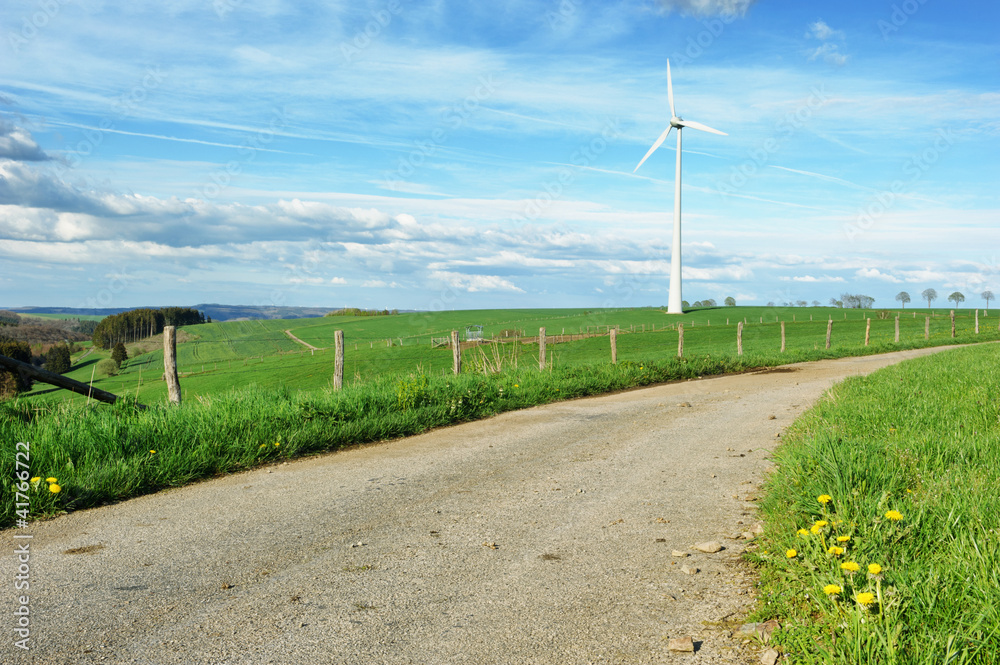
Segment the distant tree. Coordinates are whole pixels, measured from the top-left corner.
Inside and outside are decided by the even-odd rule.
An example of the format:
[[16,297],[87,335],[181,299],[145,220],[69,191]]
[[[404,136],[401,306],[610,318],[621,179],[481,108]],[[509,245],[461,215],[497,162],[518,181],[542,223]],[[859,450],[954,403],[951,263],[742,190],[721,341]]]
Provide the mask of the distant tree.
[[773,301],[769,301],[767,304],[767,307],[776,307],[775,303]]
[[683,309],[687,309],[691,306],[688,301],[684,300],[682,300],[682,307]]
[[895,300],[901,302],[903,308],[905,308],[905,304],[911,302],[911,297],[906,291],[902,291],[895,296]]
[[963,294],[957,291],[948,296],[948,301],[953,301],[957,307],[960,303],[964,302],[965,298]]
[[20,324],[21,320],[20,316],[14,312],[6,310],[0,310],[0,326],[8,325],[11,326],[16,326]]
[[64,344],[57,344],[50,348],[46,355],[45,369],[53,373],[62,374],[68,371],[71,367],[71,359],[69,347]]
[[800,307],[804,307],[808,305],[808,302],[805,300],[798,300],[797,302],[796,300],[796,305]]
[[832,307],[841,307],[842,303],[832,296],[829,301],[829,305]]
[[819,301],[815,300],[812,301],[812,306],[815,307],[819,307],[821,303]]
[[980,295],[986,302],[986,308],[988,312],[988,309],[990,300],[994,299],[994,295],[991,290],[986,290]]
[[710,299],[703,300],[702,302],[702,306],[705,307],[713,307],[717,306],[716,300],[708,298]]
[[930,308],[932,301],[936,300],[938,296],[936,290],[932,288],[928,288],[923,291],[921,295],[923,299],[927,300],[928,304],[928,308]]
[[122,364],[128,357],[127,350],[125,346],[122,342],[118,342],[114,347],[111,354],[111,359],[114,361],[116,368],[120,368]]
[[736,302],[734,298],[730,296],[725,298],[724,303],[727,306],[735,306]]

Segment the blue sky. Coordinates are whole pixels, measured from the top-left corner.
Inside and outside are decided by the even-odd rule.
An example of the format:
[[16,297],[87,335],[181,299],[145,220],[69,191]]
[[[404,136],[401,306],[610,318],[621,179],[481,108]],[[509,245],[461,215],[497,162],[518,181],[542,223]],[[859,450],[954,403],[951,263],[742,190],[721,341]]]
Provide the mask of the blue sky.
[[674,180],[673,136],[633,175],[634,167],[669,121],[665,65],[670,58],[678,114],[728,132],[726,137],[688,130],[684,142],[684,299],[735,298],[739,304],[827,301],[843,292],[864,293],[890,308],[898,291],[908,291],[917,305],[924,288],[963,292],[974,307],[984,289],[1000,292],[998,157],[1000,153],[1000,9],[995,3],[684,0],[453,2],[377,1],[193,0],[113,2],[105,0],[9,0],[0,5],[0,306],[135,306],[221,302],[233,304],[440,308],[663,305],[667,302]]

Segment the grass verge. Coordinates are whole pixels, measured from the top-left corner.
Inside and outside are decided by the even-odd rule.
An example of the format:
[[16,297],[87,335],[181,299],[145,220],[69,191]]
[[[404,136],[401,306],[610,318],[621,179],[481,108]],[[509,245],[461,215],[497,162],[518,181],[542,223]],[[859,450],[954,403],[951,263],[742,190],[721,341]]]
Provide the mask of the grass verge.
[[774,635],[792,663],[1000,663],[1000,404],[996,398],[1000,377],[1000,347],[985,344],[913,360],[841,383],[793,425],[775,456],[776,469],[768,481],[762,503],[766,537],[749,558],[761,567],[759,618],[780,618],[783,628]]

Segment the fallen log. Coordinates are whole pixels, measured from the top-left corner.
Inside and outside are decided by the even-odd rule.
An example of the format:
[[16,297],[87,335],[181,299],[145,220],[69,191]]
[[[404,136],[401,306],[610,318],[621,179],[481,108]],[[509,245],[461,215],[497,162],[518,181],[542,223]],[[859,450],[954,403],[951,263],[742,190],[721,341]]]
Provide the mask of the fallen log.
[[[23,377],[27,377],[71,391],[107,403],[115,403],[120,397],[116,395],[89,385],[49,371],[37,368],[30,364],[4,356],[0,354],[0,366],[17,372]],[[145,405],[137,404],[140,409],[146,409]]]

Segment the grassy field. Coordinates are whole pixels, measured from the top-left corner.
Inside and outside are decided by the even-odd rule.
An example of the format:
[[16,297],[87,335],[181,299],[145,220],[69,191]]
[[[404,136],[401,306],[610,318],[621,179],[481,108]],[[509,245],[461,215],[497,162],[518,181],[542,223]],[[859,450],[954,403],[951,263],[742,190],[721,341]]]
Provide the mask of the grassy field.
[[890,367],[872,375],[843,382],[795,424],[776,455],[777,470],[768,482],[763,503],[767,537],[753,556],[762,568],[760,618],[781,618],[783,628],[775,636],[793,663],[1000,663],[1000,407],[996,398],[1000,377],[1000,349],[995,344],[959,349]]
[[[745,320],[744,349],[749,353],[769,353],[780,348],[780,321],[786,322],[787,351],[810,351],[828,357],[927,345],[923,338],[925,310],[901,311],[899,346],[893,344],[895,310],[884,312],[889,318],[879,319],[879,312],[827,308],[781,308],[739,307],[696,310],[677,318],[654,308],[618,309],[490,310],[406,314],[375,317],[328,317],[316,319],[235,321],[184,327],[179,335],[178,364],[185,396],[207,396],[239,386],[278,387],[309,391],[331,386],[334,330],[345,331],[345,382],[368,383],[380,376],[403,376],[413,373],[442,376],[451,372],[452,354],[448,347],[434,348],[431,341],[474,324],[483,325],[487,339],[510,330],[537,337],[539,327],[546,327],[548,360],[555,367],[610,363],[610,348],[606,332],[609,326],[618,326],[618,361],[638,361],[676,356],[678,336],[676,324],[683,321],[686,357],[736,354],[736,322]],[[129,347],[129,359],[118,376],[104,377],[95,373],[96,362],[110,354],[98,351],[74,358],[77,363],[67,376],[113,393],[135,395],[143,404],[165,400],[166,388],[162,378],[162,342],[156,338]],[[972,311],[959,310],[956,325],[960,341],[997,339],[997,316],[981,318],[981,335],[974,337]],[[537,343],[506,344],[502,353],[508,366],[537,366]],[[933,310],[930,344],[952,343],[947,310]],[[29,396],[40,401],[84,399],[39,383]],[[469,372],[494,357],[492,349],[465,349],[462,364]],[[827,319],[834,319],[832,349],[824,354]],[[604,335],[557,343],[553,335]],[[872,318],[871,347],[863,346],[866,318]],[[321,350],[311,351],[289,338],[285,330]]]

